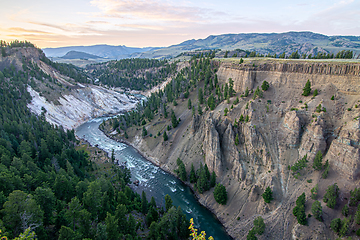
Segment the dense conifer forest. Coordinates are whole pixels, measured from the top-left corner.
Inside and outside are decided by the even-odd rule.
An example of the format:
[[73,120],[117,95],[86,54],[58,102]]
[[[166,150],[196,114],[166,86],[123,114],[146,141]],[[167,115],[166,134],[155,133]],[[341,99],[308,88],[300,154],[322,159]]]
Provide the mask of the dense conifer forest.
[[123,60],[112,61],[104,63],[95,64],[87,66],[87,71],[91,74],[92,78],[97,79],[103,84],[108,86],[134,90],[141,90],[143,91],[151,88],[159,84],[164,81],[169,77],[175,74],[176,68],[176,62],[170,63],[166,60],[146,59],[121,59]]
[[[36,65],[23,59],[23,69],[18,71],[13,65],[0,71],[0,221],[1,237],[5,236],[10,239],[14,238],[25,232],[34,232],[39,239],[141,239],[146,236],[150,239],[185,239],[189,236],[188,223],[181,209],[172,206],[171,198],[167,195],[166,210],[160,209],[153,198],[149,203],[144,192],[141,196],[129,189],[130,171],[126,168],[113,165],[109,174],[105,174],[98,171],[97,166],[90,161],[88,153],[82,150],[78,150],[79,140],[75,139],[74,131],[65,130],[61,127],[54,126],[46,122],[44,114],[46,110],[39,116],[32,114],[26,106],[32,98],[26,89],[28,84],[34,84],[33,77],[46,83],[52,79]],[[26,42],[17,44],[17,48],[33,47]],[[12,45],[3,43],[7,48]],[[50,60],[42,59],[52,64]]]

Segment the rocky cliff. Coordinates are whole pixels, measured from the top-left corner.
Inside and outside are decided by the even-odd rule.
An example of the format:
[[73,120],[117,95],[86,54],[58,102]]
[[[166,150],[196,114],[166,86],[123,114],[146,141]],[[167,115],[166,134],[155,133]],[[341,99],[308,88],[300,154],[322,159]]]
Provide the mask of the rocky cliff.
[[[197,169],[200,163],[208,165],[210,171],[214,170],[217,175],[217,181],[222,183],[228,191],[228,203],[224,206],[216,204],[211,190],[200,195],[200,202],[212,210],[222,222],[230,234],[236,239],[244,239],[247,233],[251,229],[254,218],[260,215],[265,219],[266,227],[265,234],[258,239],[327,239],[336,237],[329,227],[331,219],[341,217],[340,212],[326,207],[322,201],[322,197],[328,185],[336,182],[340,188],[341,197],[335,209],[341,209],[349,195],[349,191],[359,185],[360,173],[359,145],[360,87],[360,64],[325,63],[311,62],[264,62],[266,63],[253,62],[241,65],[222,62],[217,73],[221,84],[233,78],[236,96],[230,99],[230,104],[223,102],[213,111],[207,112],[203,115],[193,117],[188,109],[175,109],[176,115],[182,119],[180,126],[170,131],[168,142],[137,138],[132,140],[134,145],[146,154],[152,160],[167,170],[174,171],[178,156],[185,163],[188,173],[192,163]],[[306,196],[306,214],[311,213],[311,205],[313,201],[310,197],[310,191],[317,183],[319,187],[319,199],[322,203],[324,214],[324,221],[320,222],[310,217],[308,226],[299,226],[291,211],[298,196],[305,192]],[[327,179],[321,179],[321,171],[315,171],[311,166],[318,150],[323,154],[323,163],[329,159],[330,170]],[[271,87],[263,94],[263,98],[252,100],[253,94],[248,97],[240,97],[247,87],[252,91],[266,80]],[[308,166],[297,175],[292,174],[290,167],[307,154]],[[320,92],[317,96],[302,96],[302,90],[307,80],[311,81],[311,88]],[[274,200],[269,204],[265,203],[261,195],[268,186],[272,189]],[[239,122],[240,115],[249,116],[249,121],[234,126],[235,120]],[[240,98],[240,103],[231,106],[236,97]],[[225,108],[231,109],[227,116],[223,116]],[[235,144],[235,135],[239,136],[239,145]],[[197,93],[191,93],[194,99]]]
[[114,114],[122,111],[126,111],[135,107],[138,100],[137,98],[120,93],[116,91],[99,86],[84,83],[80,84],[70,77],[63,74],[55,68],[46,58],[42,51],[33,47],[16,47],[7,49],[6,56],[0,56],[0,70],[6,68],[13,67],[18,70],[22,70],[27,68],[32,69],[30,84],[27,85],[27,89],[33,99],[28,105],[31,111],[39,115],[43,113],[47,121],[53,124],[60,125],[67,129],[73,129],[91,118],[98,117],[108,114]]

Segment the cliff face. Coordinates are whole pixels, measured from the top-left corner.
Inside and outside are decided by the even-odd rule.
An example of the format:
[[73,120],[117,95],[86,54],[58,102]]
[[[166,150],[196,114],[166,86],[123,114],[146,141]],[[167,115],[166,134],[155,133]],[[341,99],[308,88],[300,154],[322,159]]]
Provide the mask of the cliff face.
[[304,87],[304,81],[310,80],[312,86],[331,83],[335,85],[338,90],[355,94],[360,92],[360,87],[357,83],[360,75],[360,64],[332,63],[321,63],[306,62],[302,63],[277,63],[255,64],[255,66],[243,64],[243,65],[227,63],[223,63],[217,72],[219,79],[226,80],[231,77],[234,81],[234,90],[244,92],[247,86],[250,90],[265,80],[272,83],[274,87],[278,87],[289,85],[301,89]]
[[106,114],[115,114],[121,111],[125,111],[130,110],[135,107],[138,100],[135,98],[104,88],[92,85],[80,85],[82,86],[71,91],[71,93],[61,95],[57,100],[59,104],[54,104],[54,102],[49,101],[29,86],[28,87],[28,91],[32,97],[32,101],[28,105],[29,109],[38,115],[42,113],[44,108],[46,110],[45,115],[47,121],[56,125],[61,125],[66,129],[70,129],[75,128],[90,119],[102,116]]
[[[305,239],[327,239],[336,237],[328,227],[332,218],[341,217],[340,212],[329,210],[321,200],[327,186],[336,182],[340,188],[342,196],[348,196],[350,190],[358,186],[360,177],[360,161],[359,142],[360,138],[359,121],[360,111],[357,105],[360,100],[360,64],[300,63],[275,63],[253,66],[222,63],[217,73],[221,84],[233,78],[236,96],[230,99],[230,104],[222,103],[214,110],[203,115],[192,117],[190,110],[175,113],[182,119],[180,126],[168,133],[170,143],[164,143],[149,147],[146,141],[136,142],[136,146],[164,168],[173,171],[176,167],[176,160],[178,156],[185,163],[188,173],[192,164],[197,168],[200,163],[208,165],[210,171],[214,170],[217,175],[217,182],[221,182],[227,189],[229,201],[224,207],[216,203],[210,190],[200,196],[200,202],[212,210],[224,224],[230,234],[236,239],[245,239],[247,232],[251,229],[254,218],[260,215],[264,218],[266,225],[265,234],[259,239],[288,239],[292,238]],[[317,183],[319,187],[319,199],[322,203],[325,214],[324,222],[319,222],[313,218],[309,219],[309,226],[299,226],[291,212],[297,197],[306,192],[306,214],[311,213],[310,191]],[[321,179],[321,171],[316,171],[311,167],[317,151],[323,152],[323,163],[329,159],[330,170],[327,179]],[[261,85],[265,79],[271,85],[262,99],[252,99],[252,94],[246,98],[239,98],[246,88],[253,89]],[[305,155],[307,155],[307,166],[295,178],[289,168]],[[319,95],[306,97],[302,96],[302,89],[309,78],[312,90],[318,89]],[[272,189],[274,200],[269,204],[265,203],[261,195],[268,186]],[[249,123],[240,123],[238,127],[234,127],[235,120],[239,122],[240,115],[249,116]],[[241,101],[231,109],[226,117],[223,109],[229,108],[237,96]],[[338,202],[337,208],[341,208],[346,202],[343,197]],[[239,136],[239,144],[235,145],[235,135]]]

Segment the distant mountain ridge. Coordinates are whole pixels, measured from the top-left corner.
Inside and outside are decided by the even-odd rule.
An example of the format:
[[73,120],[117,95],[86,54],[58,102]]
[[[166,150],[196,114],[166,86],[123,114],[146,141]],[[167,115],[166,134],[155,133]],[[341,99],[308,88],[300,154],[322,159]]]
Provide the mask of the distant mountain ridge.
[[206,49],[220,49],[224,50],[241,49],[257,52],[261,54],[280,54],[284,52],[288,55],[297,50],[301,54],[314,55],[319,52],[328,53],[336,53],[342,50],[350,50],[354,52],[356,57],[360,52],[360,36],[329,36],[317,33],[309,32],[286,32],[284,33],[245,33],[233,34],[211,35],[203,39],[190,39],[178,44],[160,48],[154,48],[150,47],[144,48],[132,48],[124,46],[97,45],[91,46],[79,46],[56,48],[47,48],[43,49],[44,53],[49,57],[59,57],[63,56],[70,51],[79,51],[99,56],[105,58],[113,59],[130,58],[172,58],[184,52]]
[[247,33],[233,34],[211,35],[204,39],[195,40],[195,39],[185,41],[179,44],[138,54],[136,57],[153,58],[158,58],[162,56],[167,57],[173,57],[183,52],[205,49],[219,49],[226,50],[239,49],[255,51],[261,54],[280,54],[284,52],[288,55],[292,52],[298,50],[300,54],[316,54],[319,52],[325,52],[336,53],[342,50],[351,50],[356,54],[360,54],[360,36],[331,36],[310,32],[287,32],[283,33]]
[[118,46],[104,45],[94,45],[90,46],[74,46],[54,48],[45,48],[41,50],[45,53],[47,57],[62,57],[71,51],[83,52],[89,54],[95,55],[103,58],[114,59],[120,59],[129,57],[131,54],[154,50],[160,48],[147,47],[143,48],[139,48],[127,47],[123,45]]
[[62,57],[60,58],[67,59],[102,59],[104,58],[95,55],[86,53],[84,52],[75,51],[71,51],[67,53]]

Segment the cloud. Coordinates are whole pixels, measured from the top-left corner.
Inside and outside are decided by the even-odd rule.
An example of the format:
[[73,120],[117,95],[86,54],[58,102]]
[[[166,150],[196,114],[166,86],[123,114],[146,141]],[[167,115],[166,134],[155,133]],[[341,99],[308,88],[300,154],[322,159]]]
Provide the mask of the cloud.
[[116,24],[116,26],[137,30],[146,29],[150,30],[154,30],[159,31],[164,30],[164,28],[160,26],[152,25],[148,25],[132,24]]
[[92,0],[91,4],[97,7],[103,12],[98,16],[104,17],[117,18],[121,18],[129,20],[142,19],[171,22],[173,21],[180,22],[187,22],[191,23],[196,22],[205,22],[212,18],[212,16],[222,16],[227,14],[222,12],[204,8],[170,4],[169,2],[164,2],[153,0],[146,1],[142,0]]
[[88,21],[85,23],[90,24],[109,24],[109,22],[105,21]]
[[42,30],[27,29],[20,27],[12,27],[10,28],[4,29],[6,32],[6,30],[10,32],[28,33],[37,34],[52,34],[51,32],[41,31]]
[[43,26],[55,29],[64,31],[68,31],[69,30],[64,27],[59,25],[47,23],[35,21],[28,21],[26,22],[32,24],[36,25]]

